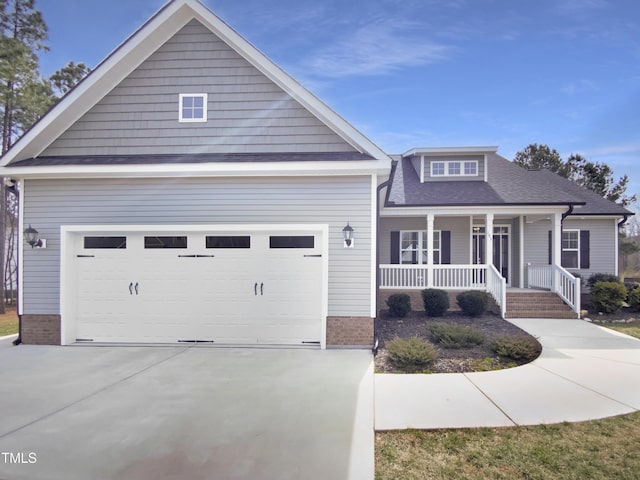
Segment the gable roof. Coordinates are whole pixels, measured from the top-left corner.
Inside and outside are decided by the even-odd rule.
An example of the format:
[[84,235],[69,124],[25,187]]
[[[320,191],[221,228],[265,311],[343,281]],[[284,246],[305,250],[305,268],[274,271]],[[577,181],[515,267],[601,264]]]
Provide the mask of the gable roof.
[[115,50],[26,133],[17,142],[4,156],[0,162],[1,167],[23,160],[37,158],[61,135],[160,47],[191,21],[196,20],[217,36],[260,72],[290,96],[358,152],[374,160],[377,168],[389,170],[390,159],[382,150],[264,55],[197,0],[171,0],[148,21]]
[[447,181],[422,183],[410,159],[405,157],[400,158],[392,172],[391,183],[385,204],[386,207],[424,206],[432,207],[455,206],[497,206],[538,205],[542,206],[563,205],[573,205],[578,207],[572,215],[613,215],[622,216],[632,214],[628,210],[548,170],[536,171],[527,170],[495,153],[486,153],[488,174],[487,181]]

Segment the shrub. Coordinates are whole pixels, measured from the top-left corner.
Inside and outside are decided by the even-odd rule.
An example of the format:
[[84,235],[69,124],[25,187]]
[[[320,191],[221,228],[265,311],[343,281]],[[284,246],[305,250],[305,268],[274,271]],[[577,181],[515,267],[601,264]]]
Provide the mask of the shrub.
[[429,342],[418,337],[414,336],[407,339],[395,338],[386,344],[390,359],[396,366],[404,371],[412,373],[423,370],[438,357],[438,352],[434,345]]
[[637,311],[640,311],[640,286],[637,286],[629,292],[628,296],[628,300],[629,306],[633,309]]
[[389,312],[391,316],[400,318],[404,317],[411,311],[411,307],[410,296],[406,294],[391,294],[386,301],[389,308]]
[[606,282],[621,283],[619,277],[615,275],[606,273],[594,273],[589,277],[588,282],[588,286],[591,287],[595,286],[596,283],[601,282]]
[[426,289],[422,291],[422,297],[426,315],[431,317],[442,316],[449,308],[449,297],[447,291],[436,289]]
[[475,317],[484,314],[488,306],[489,299],[487,293],[482,291],[466,291],[458,294],[456,298],[457,302],[464,314],[471,317]]
[[598,282],[591,288],[591,306],[599,312],[606,313],[616,313],[623,305],[627,296],[627,292],[626,288],[623,284],[614,282]]
[[485,340],[485,335],[481,332],[471,327],[452,325],[441,323],[434,323],[426,327],[433,341],[443,347],[456,349],[461,348],[471,348],[475,346],[483,344]]
[[539,356],[541,352],[541,346],[537,340],[531,337],[520,336],[516,337],[506,336],[501,336],[495,338],[491,343],[490,347],[492,351],[500,357],[523,362],[530,362]]

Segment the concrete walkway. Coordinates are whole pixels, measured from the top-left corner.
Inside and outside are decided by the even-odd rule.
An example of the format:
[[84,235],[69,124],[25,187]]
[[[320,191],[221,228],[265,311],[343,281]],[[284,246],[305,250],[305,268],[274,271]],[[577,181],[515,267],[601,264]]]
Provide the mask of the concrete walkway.
[[495,427],[584,421],[633,412],[640,409],[640,340],[579,320],[555,319],[513,319],[509,321],[538,338],[543,347],[543,354],[532,363],[520,367],[492,372],[457,374],[409,375],[375,374],[375,429],[380,431],[411,428],[424,429],[476,427]]

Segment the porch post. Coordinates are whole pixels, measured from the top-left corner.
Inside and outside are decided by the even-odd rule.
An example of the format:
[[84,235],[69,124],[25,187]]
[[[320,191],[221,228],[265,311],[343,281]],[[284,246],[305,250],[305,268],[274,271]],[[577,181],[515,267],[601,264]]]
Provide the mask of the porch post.
[[561,266],[562,240],[562,213],[555,213],[552,222],[552,291],[557,292],[559,287],[557,275],[554,266]]
[[485,264],[488,266],[493,263],[493,243],[494,229],[493,225],[494,219],[494,213],[487,213],[486,216],[485,228],[486,246],[485,244],[486,253]]
[[433,288],[433,283],[434,275],[433,268],[434,264],[433,260],[434,256],[433,254],[434,244],[433,240],[434,224],[434,213],[428,213],[427,216],[427,287]]

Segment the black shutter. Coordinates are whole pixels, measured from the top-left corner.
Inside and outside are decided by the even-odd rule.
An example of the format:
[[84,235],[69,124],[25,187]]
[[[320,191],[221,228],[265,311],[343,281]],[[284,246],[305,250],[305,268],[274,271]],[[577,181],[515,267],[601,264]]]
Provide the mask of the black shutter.
[[400,264],[400,231],[392,231],[391,234],[390,258],[391,264]]
[[451,231],[441,231],[441,247],[440,245],[441,264],[451,264]]
[[549,230],[548,233],[548,264],[552,266],[553,238],[553,234],[551,230]]
[[580,258],[579,267],[582,269],[590,269],[590,231],[586,230],[580,230]]

